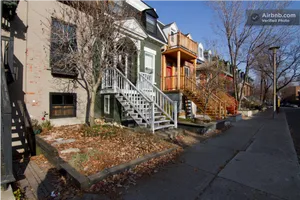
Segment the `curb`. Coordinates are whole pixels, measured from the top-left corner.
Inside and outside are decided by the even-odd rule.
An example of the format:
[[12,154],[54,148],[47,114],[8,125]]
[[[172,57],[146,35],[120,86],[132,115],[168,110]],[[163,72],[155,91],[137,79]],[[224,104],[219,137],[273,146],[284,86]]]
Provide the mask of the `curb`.
[[105,169],[93,175],[87,176],[81,174],[67,162],[60,158],[57,150],[38,136],[36,136],[36,143],[41,149],[46,158],[59,170],[63,170],[76,186],[81,189],[88,189],[91,185],[96,183],[102,180],[111,175],[114,175],[120,173],[150,160],[167,154],[172,152],[178,148],[171,148],[160,152],[148,154],[144,156],[120,165],[114,166],[110,168]]

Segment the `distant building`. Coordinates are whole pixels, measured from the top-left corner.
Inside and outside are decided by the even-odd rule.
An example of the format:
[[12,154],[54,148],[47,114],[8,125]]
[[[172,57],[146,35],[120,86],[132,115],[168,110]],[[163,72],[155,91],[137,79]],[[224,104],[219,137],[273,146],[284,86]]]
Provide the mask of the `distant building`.
[[290,86],[284,89],[283,90],[281,94],[283,96],[281,97],[283,101],[300,101],[300,85],[298,86]]

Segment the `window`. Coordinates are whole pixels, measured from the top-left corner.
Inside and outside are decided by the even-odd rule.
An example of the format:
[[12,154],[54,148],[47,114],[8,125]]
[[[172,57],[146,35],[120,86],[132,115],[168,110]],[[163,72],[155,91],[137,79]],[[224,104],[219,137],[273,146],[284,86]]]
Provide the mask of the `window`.
[[154,83],[154,59],[155,59],[154,55],[146,52],[145,55],[145,72],[152,76],[152,77],[148,79],[151,79],[152,83]]
[[145,55],[145,69],[146,73],[153,73],[154,63],[154,55],[151,54],[146,52]]
[[176,31],[173,29],[171,29],[171,35],[175,35]]
[[50,93],[50,118],[59,118],[72,117],[76,117],[76,94],[74,93]]
[[190,68],[187,66],[185,66],[184,69],[185,76],[188,77],[190,76]]
[[155,61],[156,51],[150,48],[146,47],[144,47],[145,55],[145,73],[148,73],[150,75],[149,78],[152,82],[154,85],[155,81]]
[[152,33],[156,33],[156,19],[148,14],[146,16],[146,27],[147,31],[151,32]]
[[105,95],[104,98],[104,113],[106,114],[110,114],[110,95]]
[[76,31],[76,26],[69,24],[59,20],[53,18],[52,20],[51,31],[51,36],[50,59],[50,65],[52,70],[52,74],[73,75],[77,75],[75,67],[76,67],[76,63],[72,57],[77,50]]
[[123,3],[123,1],[119,0],[110,0],[108,1],[109,5],[109,8],[112,12],[117,14],[117,13],[121,14]]
[[199,57],[202,58],[203,56],[203,52],[202,48],[199,48]]
[[171,35],[170,39],[171,37],[171,42],[174,42],[175,34],[175,30],[173,29],[172,28],[171,32],[170,36]]

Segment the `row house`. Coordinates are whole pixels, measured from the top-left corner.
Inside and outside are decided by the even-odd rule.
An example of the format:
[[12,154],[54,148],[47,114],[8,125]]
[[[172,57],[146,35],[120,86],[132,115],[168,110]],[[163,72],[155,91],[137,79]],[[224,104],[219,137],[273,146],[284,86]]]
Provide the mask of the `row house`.
[[[218,61],[219,62],[219,66],[221,66],[220,76],[223,78],[224,84],[224,90],[228,92],[231,96],[234,96],[233,83],[233,67],[231,66],[229,61],[221,60],[217,58],[218,57],[212,55],[212,54],[211,50],[205,51],[205,57],[204,55],[205,61],[197,64],[197,74],[198,82],[202,84],[205,84],[206,77],[204,77],[200,80],[201,74],[203,77],[203,67],[206,66],[211,66],[213,69],[213,65]],[[253,80],[250,76],[245,77],[245,73],[240,70],[237,70],[237,75],[238,87],[241,88],[243,80],[245,79],[245,81],[243,91],[243,97],[248,97],[252,95],[253,93]]]
[[[130,72],[123,71],[124,77],[118,69],[108,69],[103,77],[102,86],[100,93],[100,107],[98,111],[99,117],[103,117],[107,120],[116,121],[123,124],[130,125],[137,125],[141,127],[148,127],[153,131],[164,128],[177,127],[177,102],[171,99],[160,89],[162,85],[160,76],[163,59],[161,49],[168,43],[159,22],[158,15],[155,10],[145,3],[141,1],[126,1],[130,8],[139,14],[137,18],[133,20],[134,31],[131,39],[137,37],[135,34],[139,33],[139,39],[136,43],[137,54],[132,56],[136,57],[135,62],[130,62],[132,63],[125,68],[135,72],[131,77],[127,77]],[[124,63],[130,63],[126,61]]]
[[[122,30],[124,34],[120,40],[126,40],[126,46],[121,48],[128,50],[127,54],[113,59],[112,69],[106,69],[104,73],[101,86],[97,95],[95,109],[96,117],[102,117],[109,121],[114,121],[126,124],[136,124],[143,127],[151,127],[152,131],[162,128],[177,127],[177,115],[190,117],[196,114],[196,108],[203,108],[203,100],[207,92],[199,87],[196,80],[196,69],[197,63],[205,61],[206,54],[202,45],[193,40],[191,34],[185,34],[180,31],[175,22],[168,24],[164,24],[158,20],[158,15],[155,10],[142,1],[127,0],[115,2],[118,8],[127,7],[138,15],[125,20]],[[9,30],[6,34],[13,39],[15,47],[13,57],[14,66],[17,70],[14,74],[19,78],[8,86],[13,107],[14,113],[21,110],[26,112],[30,118],[41,120],[46,117],[56,126],[62,125],[86,123],[87,95],[85,90],[73,81],[79,75],[73,70],[63,71],[57,68],[53,60],[59,59],[52,51],[58,41],[53,40],[55,33],[52,31],[59,27],[72,39],[68,41],[74,43],[73,47],[77,49],[76,42],[79,38],[76,25],[66,24],[63,20],[53,16],[53,11],[69,6],[59,1],[41,2],[20,1],[16,9],[16,16],[10,21]],[[208,106],[208,112],[213,116],[220,116],[226,114],[226,106],[216,96],[216,100]],[[50,28],[46,29],[42,25],[50,23]],[[124,63],[124,68],[119,67],[118,62]]]
[[[44,118],[49,119],[55,126],[75,124],[81,124],[86,122],[87,92],[78,84],[74,81],[78,75],[75,70],[62,70],[56,67],[54,60],[60,59],[52,51],[59,41],[52,39],[56,37],[53,31],[60,28],[62,33],[68,36],[68,42],[74,42],[74,48],[78,48],[76,42],[80,41],[78,30],[78,26],[66,23],[63,19],[59,17],[60,9],[68,7],[68,5],[59,1],[40,2],[36,1],[20,1],[16,9],[16,14],[10,22],[9,29],[5,34],[14,41],[13,61],[18,79],[9,84],[8,88],[13,108],[13,113],[28,113],[29,118],[40,120]],[[141,1],[127,0],[113,2],[116,12],[123,7],[137,15],[123,20],[121,29],[122,35],[119,41],[127,41],[123,47],[127,53],[111,59],[114,61],[111,67],[103,72],[102,84],[97,95],[95,109],[96,117],[101,117],[107,120],[128,124],[132,123],[139,126],[151,128],[152,132],[161,128],[177,127],[176,103],[161,91],[161,67],[162,57],[161,48],[167,44],[167,40],[158,22],[158,15],[153,8]],[[119,63],[123,63],[125,67],[119,67]],[[44,24],[50,24],[46,29]],[[56,15],[52,16],[55,10]]]
[[[191,35],[182,33],[175,22],[166,25],[160,22],[160,26],[164,33],[167,40],[167,45],[164,46],[162,50],[161,87],[162,91],[172,100],[178,102],[178,107],[179,117],[186,118],[191,118],[197,115],[197,111],[214,119],[226,117],[228,111],[227,107],[233,103],[232,97],[227,94],[223,94],[221,98],[215,94],[212,94],[199,84],[197,82],[197,64],[205,62],[205,52],[202,44],[194,41]],[[230,100],[223,101],[223,97]]]
[[191,34],[185,34],[180,31],[177,26],[175,22],[165,25],[160,22],[160,26],[163,30],[168,42],[164,47],[162,51],[162,56],[161,87],[165,94],[169,96],[173,100],[178,102],[178,106],[179,116],[183,116],[187,115],[191,116],[193,111],[193,106],[191,101],[183,94],[183,90],[186,82],[195,80],[195,72],[197,60],[198,50],[198,43],[193,40]]

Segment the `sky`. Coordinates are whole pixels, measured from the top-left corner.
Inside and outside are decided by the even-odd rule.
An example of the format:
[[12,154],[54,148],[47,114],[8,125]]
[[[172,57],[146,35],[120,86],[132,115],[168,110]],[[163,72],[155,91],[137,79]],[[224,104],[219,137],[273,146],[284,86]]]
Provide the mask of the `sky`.
[[186,33],[191,33],[194,40],[198,42],[204,43],[205,39],[215,35],[212,29],[211,24],[211,20],[214,15],[210,9],[206,4],[206,2],[200,1],[144,1],[152,7],[155,8],[159,16],[159,20],[165,24],[171,23],[172,22],[176,22],[181,32]]
[[[175,21],[181,32],[186,33],[191,33],[193,40],[203,44],[205,49],[207,46],[207,41],[221,38],[217,34],[212,25],[216,16],[215,14],[207,4],[207,2],[203,1],[144,1],[152,7],[156,9],[160,21],[167,24]],[[300,2],[292,2],[288,9],[300,9]],[[221,48],[219,53],[226,54],[227,52],[226,46],[223,45]]]

